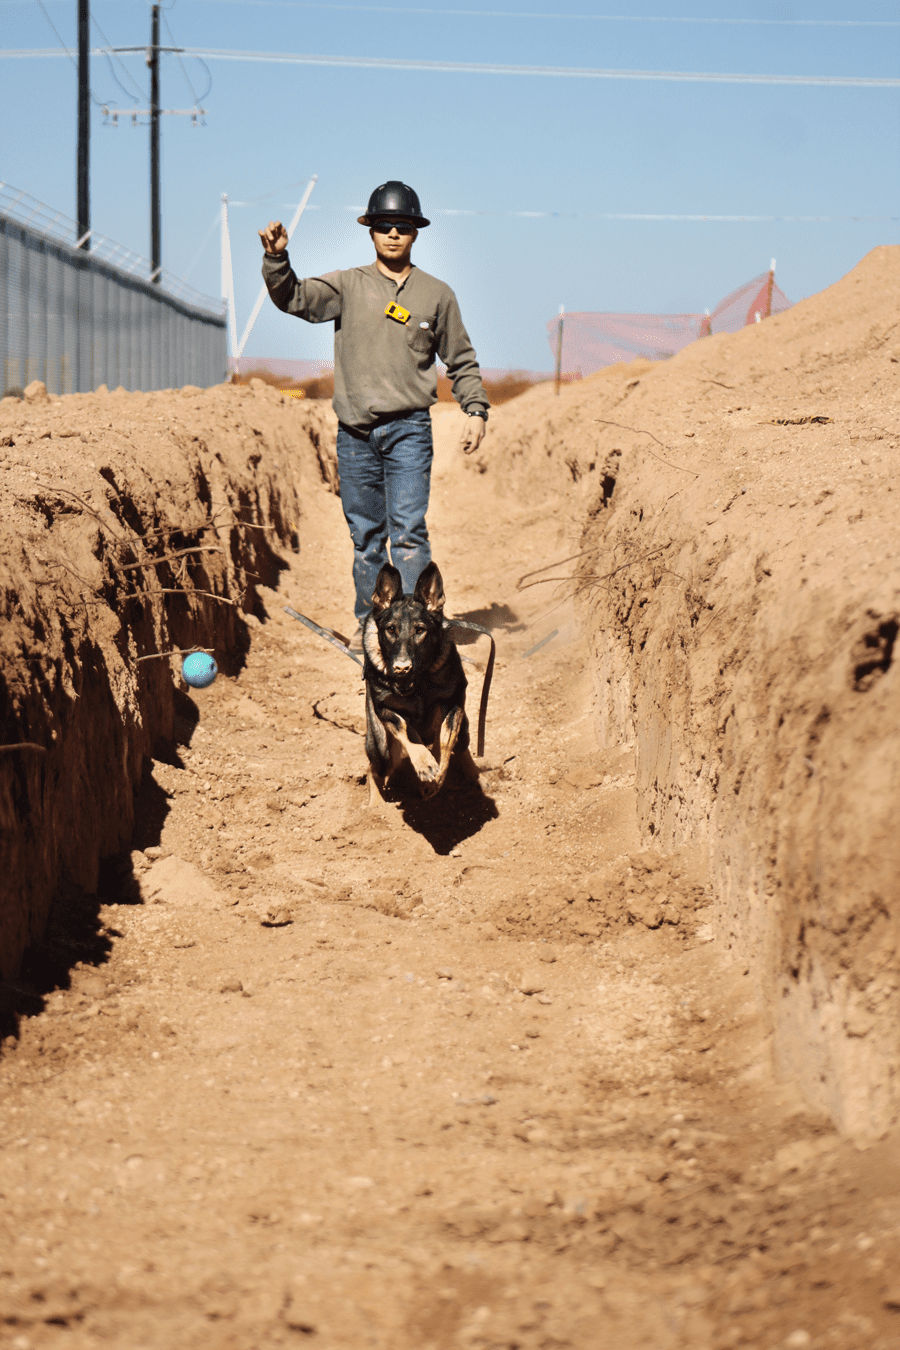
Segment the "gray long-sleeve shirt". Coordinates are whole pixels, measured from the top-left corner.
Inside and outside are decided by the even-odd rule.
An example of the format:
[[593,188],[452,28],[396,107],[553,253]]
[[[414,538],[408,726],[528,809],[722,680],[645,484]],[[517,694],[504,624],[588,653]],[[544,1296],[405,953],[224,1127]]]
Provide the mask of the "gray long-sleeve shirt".
[[[455,398],[466,412],[490,407],[480,376],[476,355],[464,327],[454,292],[443,282],[415,267],[399,285],[379,271],[375,263],[302,280],[297,279],[285,252],[276,256],[264,254],[262,273],[271,298],[281,310],[313,323],[334,321],[335,388],[333,406],[342,423],[365,432],[387,415],[427,408],[437,401],[436,354],[445,362]],[[384,314],[387,306],[394,301],[411,313],[408,322],[400,323]]]

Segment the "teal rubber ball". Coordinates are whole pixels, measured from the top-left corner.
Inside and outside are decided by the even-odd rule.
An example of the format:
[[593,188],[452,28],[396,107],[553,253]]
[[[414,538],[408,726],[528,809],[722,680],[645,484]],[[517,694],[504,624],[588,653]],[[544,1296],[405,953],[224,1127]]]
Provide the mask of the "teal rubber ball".
[[195,688],[207,688],[215,681],[218,671],[217,664],[210,654],[203,652],[192,652],[184,658],[182,666],[182,675],[188,685]]

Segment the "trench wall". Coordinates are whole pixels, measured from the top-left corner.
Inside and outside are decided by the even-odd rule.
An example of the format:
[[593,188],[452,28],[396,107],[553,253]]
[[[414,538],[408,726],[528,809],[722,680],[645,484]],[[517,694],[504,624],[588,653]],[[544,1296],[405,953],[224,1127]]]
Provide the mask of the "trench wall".
[[897,395],[900,372],[900,248],[876,248],[841,282],[788,312],[735,334],[701,340],[669,362],[615,367],[560,393],[542,387],[495,414],[480,465],[509,496],[544,494],[548,511],[569,511],[582,525],[583,557],[568,568],[592,631],[598,726],[607,745],[633,742],[637,752],[640,822],[645,839],[664,848],[689,840],[706,843],[715,890],[719,942],[741,970],[750,969],[771,1024],[777,1068],[843,1129],[862,1138],[877,1136],[900,1117],[900,673],[895,645],[900,619],[900,424]]
[[64,882],[91,892],[96,889],[99,861],[128,845],[134,825],[133,789],[139,783],[145,757],[173,736],[179,661],[155,654],[197,646],[212,648],[223,669],[237,669],[247,645],[248,625],[263,617],[256,586],[276,586],[284,552],[300,548],[303,509],[301,481],[335,484],[327,447],[334,434],[331,411],[285,398],[258,381],[251,387],[188,388],[151,394],[107,393],[50,398],[39,383],[29,387],[27,401],[0,400],[0,979],[14,979],[25,950],[43,934],[52,899]]

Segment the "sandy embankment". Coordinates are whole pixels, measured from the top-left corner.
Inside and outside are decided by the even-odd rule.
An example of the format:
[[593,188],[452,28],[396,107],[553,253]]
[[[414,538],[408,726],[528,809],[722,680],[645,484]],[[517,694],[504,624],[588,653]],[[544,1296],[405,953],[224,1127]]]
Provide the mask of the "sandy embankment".
[[897,489],[900,249],[882,246],[833,287],[757,327],[699,342],[665,365],[633,364],[565,388],[558,400],[546,386],[497,411],[486,469],[518,495],[552,494],[553,508],[585,512],[584,559],[556,571],[572,574],[592,620],[601,744],[636,744],[640,817],[644,836],[665,850],[688,838],[708,844],[719,930],[739,968],[750,967],[773,1027],[777,1064],[843,1128],[857,1135],[876,1135],[897,1118],[900,1101],[900,965],[898,959],[900,756],[900,675],[893,657],[900,613],[900,493]]
[[[877,1133],[896,1117],[900,988],[896,946],[898,676],[892,657],[900,609],[893,461],[897,448],[899,251],[883,247],[831,290],[754,329],[696,344],[666,365],[633,364],[565,389],[558,400],[544,387],[495,412],[481,468],[522,502],[584,518],[584,559],[562,568],[590,605],[602,745],[636,744],[641,825],[646,839],[665,850],[688,839],[708,845],[720,927],[739,969],[750,968],[773,1026],[779,1065],[843,1127],[856,1134]],[[93,889],[99,859],[126,844],[133,824],[132,788],[156,739],[171,736],[174,707],[169,662],[138,657],[197,643],[239,656],[256,580],[275,585],[280,565],[273,541],[290,548],[301,463],[320,482],[334,472],[327,443],[332,414],[266,390],[224,389],[150,395],[92,395],[0,408],[0,508],[4,529],[3,745],[29,739],[47,749],[0,754],[3,872],[8,879],[0,919],[4,975],[13,974],[25,945],[40,935],[59,884]],[[156,591],[207,590],[220,598],[150,597]],[[830,421],[776,426],[776,420],[811,417]]]
[[302,408],[259,383],[255,388],[169,391],[146,395],[120,392],[48,398],[41,385],[26,404],[9,398],[0,403],[0,683],[2,690],[0,745],[33,742],[45,751],[5,749],[0,755],[0,978],[14,976],[26,946],[40,938],[57,888],[96,889],[99,861],[128,845],[134,825],[133,790],[158,739],[171,740],[175,710],[170,663],[151,654],[196,645],[213,647],[239,664],[248,634],[243,611],[253,612],[256,582],[277,584],[280,547],[296,546],[297,478],[304,460],[314,474],[330,472],[317,452],[333,419],[322,407]]

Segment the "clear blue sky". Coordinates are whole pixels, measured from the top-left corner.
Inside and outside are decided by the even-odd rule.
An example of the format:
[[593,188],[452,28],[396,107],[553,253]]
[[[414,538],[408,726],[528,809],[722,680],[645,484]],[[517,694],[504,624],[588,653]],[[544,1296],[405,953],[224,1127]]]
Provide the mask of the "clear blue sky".
[[[308,175],[320,178],[290,252],[298,273],[311,274],[371,260],[371,241],[355,219],[374,185],[398,177],[415,186],[433,223],[416,241],[415,261],[452,284],[483,366],[547,370],[552,364],[544,326],[563,302],[568,310],[700,312],[777,258],[779,285],[795,301],[831,284],[877,244],[899,242],[900,225],[882,221],[718,223],[604,221],[591,216],[606,213],[900,216],[900,90],[658,83],[215,62],[202,129],[179,117],[163,118],[163,263],[179,276],[186,271],[214,220],[221,195],[258,204],[231,212],[238,325],[242,329],[260,284],[257,227],[273,215],[288,220]],[[178,0],[164,13],[178,46],[529,65],[796,75],[900,77],[900,27],[628,22],[599,15],[781,20],[898,20],[897,6],[882,0],[804,2],[704,0],[558,0],[554,17],[507,17],[551,9],[545,0],[457,0],[446,8],[420,0],[419,13],[251,0]],[[0,62],[1,179],[75,216],[75,69],[62,58]],[[95,107],[92,126],[92,225],[145,257],[149,252],[148,130],[124,120],[113,130]],[[266,303],[246,354],[319,358],[331,355],[331,330],[284,317]],[[1,48],[50,48],[57,41],[37,0],[0,0]],[[114,47],[149,42],[150,9],[142,0],[95,0],[94,17]],[[187,280],[210,295],[219,294],[219,237],[216,229]],[[189,108],[194,98],[176,57],[163,61],[162,98],[164,107]],[[46,9],[66,43],[76,46],[76,0],[45,0]],[[103,58],[94,57],[93,94],[131,106]],[[123,58],[145,108],[149,78],[142,55]],[[197,60],[185,63],[195,93],[203,94],[208,80]],[[552,210],[559,218],[525,218],[503,213]],[[92,44],[106,45],[95,27]]]

